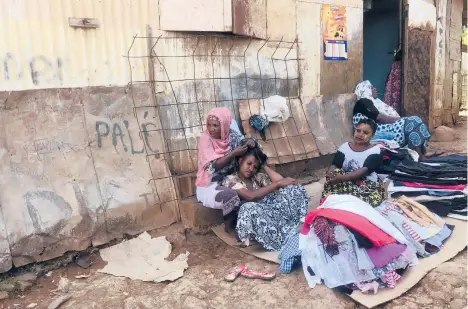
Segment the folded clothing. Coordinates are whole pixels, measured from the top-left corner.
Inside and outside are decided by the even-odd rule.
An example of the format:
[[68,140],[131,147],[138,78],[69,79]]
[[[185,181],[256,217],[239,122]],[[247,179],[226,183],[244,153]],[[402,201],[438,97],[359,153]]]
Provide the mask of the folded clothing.
[[396,186],[403,186],[415,188],[416,188],[439,189],[463,191],[466,187],[466,185],[458,184],[460,185],[438,185],[440,184],[434,185],[415,182],[406,182],[394,181],[393,185]]
[[309,212],[305,219],[305,222],[301,230],[301,234],[306,235],[310,232],[310,227],[314,222],[317,217],[323,217],[351,228],[370,240],[376,246],[382,246],[397,242],[393,237],[386,233],[363,217],[347,211],[333,209],[321,208]]

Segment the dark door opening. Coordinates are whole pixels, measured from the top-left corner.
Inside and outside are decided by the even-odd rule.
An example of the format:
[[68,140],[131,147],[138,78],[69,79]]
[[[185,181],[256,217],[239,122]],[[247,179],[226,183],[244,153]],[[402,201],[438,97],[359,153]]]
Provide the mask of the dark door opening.
[[[390,93],[398,91],[400,95],[398,96],[394,95],[393,102],[385,102],[384,96],[387,80],[391,71],[395,60],[395,54],[402,48],[400,31],[401,21],[400,0],[371,0],[364,1],[365,5],[363,23],[364,32],[363,47],[363,79],[371,82],[373,86],[377,88],[379,97],[384,102],[395,107],[398,112],[400,111],[403,90],[401,86],[402,71],[401,60],[399,65],[393,66],[394,72],[396,72],[400,69],[399,77],[400,87],[396,86],[395,77],[395,73],[392,75],[395,86],[390,89]],[[394,106],[395,100],[399,101],[398,106]],[[401,51],[397,54],[401,56]]]

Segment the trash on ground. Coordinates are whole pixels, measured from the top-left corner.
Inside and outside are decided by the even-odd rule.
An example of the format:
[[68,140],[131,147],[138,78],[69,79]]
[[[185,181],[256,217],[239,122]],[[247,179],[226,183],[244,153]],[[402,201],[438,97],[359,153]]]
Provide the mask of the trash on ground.
[[78,275],[74,277],[77,279],[85,279],[90,277],[92,275]]
[[75,262],[78,266],[84,269],[86,269],[90,267],[91,263],[91,259],[90,255],[86,253],[83,253],[76,257]]
[[259,279],[268,281],[272,280],[276,277],[276,273],[262,272],[256,271],[248,268],[244,265],[238,265],[230,270],[228,274],[226,275],[224,279],[229,282],[233,282],[236,278],[240,276],[251,279]]
[[39,304],[35,303],[32,303],[30,304],[25,308],[34,308]]
[[103,269],[99,270],[99,272],[121,277],[125,277],[136,280],[160,282],[165,281],[173,281],[183,276],[184,270],[188,268],[187,260],[189,253],[181,254],[172,261],[165,260],[170,254],[172,249],[171,245],[164,236],[155,238],[151,238],[149,234],[145,232],[138,237],[101,250],[100,251],[101,258],[108,263]]

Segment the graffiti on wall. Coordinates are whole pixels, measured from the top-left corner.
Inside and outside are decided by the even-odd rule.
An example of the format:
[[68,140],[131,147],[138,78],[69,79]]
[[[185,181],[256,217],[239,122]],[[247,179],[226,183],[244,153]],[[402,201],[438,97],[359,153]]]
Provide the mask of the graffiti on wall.
[[35,86],[41,85],[59,81],[59,82],[63,82],[63,61],[60,57],[54,58],[49,58],[43,55],[35,56],[25,62],[20,61],[11,53],[6,53],[3,58],[3,78],[5,82],[28,79],[30,79]]
[[134,133],[132,135],[129,123],[127,120],[123,120],[122,123],[116,122],[112,123],[108,123],[104,121],[96,121],[95,126],[98,144],[98,148],[102,148],[105,139],[111,139],[113,145],[115,149],[122,149],[126,152],[130,152],[132,154],[141,154],[145,152],[145,145],[149,155],[150,154],[155,154],[159,153],[158,147],[152,141],[151,137],[153,132],[157,132],[157,126],[153,123],[148,122],[141,124],[141,131],[144,142],[144,145],[137,146],[138,142],[134,142],[140,138]]

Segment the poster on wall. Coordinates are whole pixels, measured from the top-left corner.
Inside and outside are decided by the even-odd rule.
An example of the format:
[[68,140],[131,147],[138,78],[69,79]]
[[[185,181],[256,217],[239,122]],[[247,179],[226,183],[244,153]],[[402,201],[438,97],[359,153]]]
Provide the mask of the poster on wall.
[[322,11],[323,46],[324,58],[326,60],[348,60],[347,29],[347,24],[346,7],[342,6],[328,4],[324,4]]

